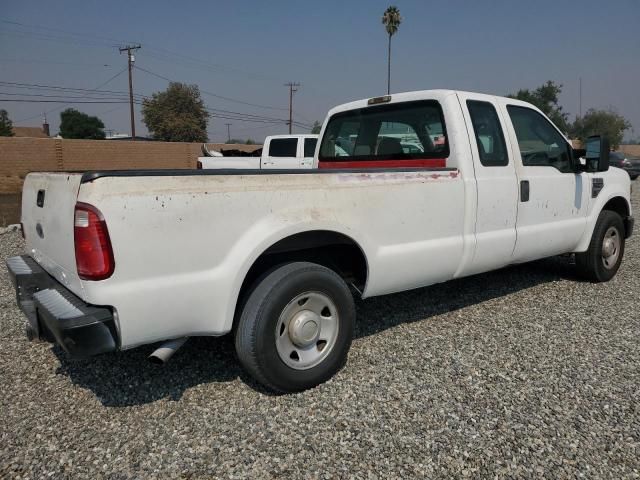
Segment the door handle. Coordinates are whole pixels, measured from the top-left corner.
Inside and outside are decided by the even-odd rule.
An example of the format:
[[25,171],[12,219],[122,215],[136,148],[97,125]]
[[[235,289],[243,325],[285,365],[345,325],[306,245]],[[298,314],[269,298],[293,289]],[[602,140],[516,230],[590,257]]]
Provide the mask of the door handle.
[[527,202],[529,201],[530,193],[530,185],[528,180],[522,180],[520,183],[520,198],[521,202]]

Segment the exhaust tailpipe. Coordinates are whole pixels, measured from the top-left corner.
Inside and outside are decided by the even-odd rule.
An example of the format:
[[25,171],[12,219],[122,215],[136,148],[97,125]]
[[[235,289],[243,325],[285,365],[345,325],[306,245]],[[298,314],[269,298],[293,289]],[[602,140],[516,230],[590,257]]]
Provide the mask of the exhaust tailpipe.
[[164,343],[149,356],[149,361],[155,364],[165,364],[182,345],[187,341],[189,337],[183,337],[167,341]]

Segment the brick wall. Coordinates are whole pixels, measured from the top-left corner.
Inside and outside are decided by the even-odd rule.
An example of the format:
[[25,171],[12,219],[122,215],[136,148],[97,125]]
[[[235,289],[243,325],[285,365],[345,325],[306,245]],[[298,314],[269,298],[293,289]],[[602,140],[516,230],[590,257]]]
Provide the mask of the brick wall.
[[640,157],[640,145],[620,145],[619,150],[627,155],[636,157]]
[[5,225],[19,221],[19,200],[23,182],[27,173],[34,171],[73,171],[123,169],[186,169],[195,168],[197,159],[201,151],[201,143],[170,143],[166,142],[78,140],[0,137],[0,224]]

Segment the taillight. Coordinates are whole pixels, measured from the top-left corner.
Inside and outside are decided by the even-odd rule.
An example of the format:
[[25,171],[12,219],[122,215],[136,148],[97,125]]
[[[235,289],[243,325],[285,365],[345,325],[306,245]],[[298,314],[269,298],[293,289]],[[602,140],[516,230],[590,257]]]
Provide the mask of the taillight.
[[75,205],[74,230],[75,253],[78,275],[85,280],[101,280],[110,277],[114,270],[115,265],[112,248],[106,223],[100,211],[91,205],[79,202]]
[[196,168],[198,169],[202,169],[203,167],[203,166],[202,162],[198,160],[197,163]]

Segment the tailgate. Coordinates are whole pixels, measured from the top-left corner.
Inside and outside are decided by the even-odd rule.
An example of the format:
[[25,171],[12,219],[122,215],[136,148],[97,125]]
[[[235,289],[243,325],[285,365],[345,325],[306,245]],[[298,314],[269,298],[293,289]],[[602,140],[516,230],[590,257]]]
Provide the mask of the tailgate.
[[66,287],[80,297],[82,292],[81,285],[76,269],[74,239],[74,210],[80,185],[82,174],[58,173],[30,173],[26,178],[23,189],[21,219],[25,233],[27,252],[51,275]]

